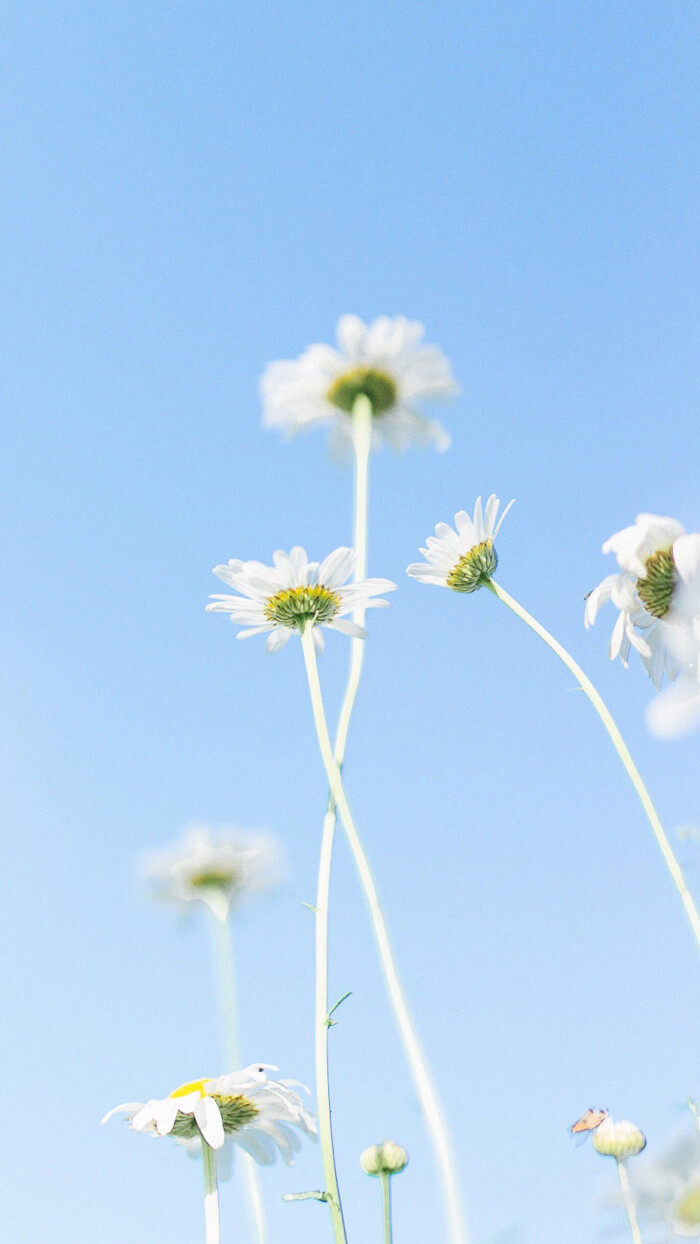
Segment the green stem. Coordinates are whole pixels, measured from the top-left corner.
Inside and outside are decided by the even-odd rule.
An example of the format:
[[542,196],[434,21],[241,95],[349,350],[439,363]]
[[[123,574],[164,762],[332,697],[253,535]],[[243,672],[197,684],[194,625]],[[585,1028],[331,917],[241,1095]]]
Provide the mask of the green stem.
[[636,1206],[631,1189],[626,1163],[624,1160],[617,1160],[617,1165],[619,1178],[634,1244],[643,1244],[642,1238],[637,1218]]
[[[335,803],[331,793],[324,819],[317,888],[315,936],[316,944],[315,1043],[316,1082],[320,1137],[327,1190],[331,1197],[330,1205],[336,1242],[345,1240],[345,1231],[333,1149],[329,1081],[328,1036],[328,912],[330,880],[336,817]],[[368,398],[361,396],[356,399],[353,410],[353,444],[355,463],[354,512],[354,547],[356,554],[354,581],[364,579],[366,571],[368,500],[368,468],[371,434],[372,408]],[[348,682],[341,709],[336,745],[337,763],[342,764],[350,721],[360,679],[364,652],[364,640],[352,639],[351,644],[351,658]],[[364,609],[354,612],[354,620],[363,625]]]
[[216,1153],[202,1137],[201,1142],[204,1178],[205,1206],[206,1244],[219,1244],[220,1238],[218,1191],[216,1168]]
[[[237,1015],[238,1017],[235,965],[231,930],[227,906],[216,910],[210,906],[213,947],[223,1024],[224,1046],[227,1072],[242,1069]],[[258,1244],[266,1244],[267,1238],[265,1213],[257,1166],[253,1158],[247,1152],[241,1151],[238,1159],[243,1171],[249,1214]]]
[[380,1175],[382,1188],[383,1210],[384,1244],[392,1244],[393,1239],[392,1230],[391,1197],[391,1176],[386,1171]]
[[598,714],[613,743],[644,809],[670,874],[679,894],[697,942],[700,947],[700,916],[652,800],[617,726],[609,710],[591,681],[563,646],[500,586],[491,579],[483,584],[506,605],[540,637],[556,654],[573,674]]
[[453,1244],[466,1244],[467,1236],[463,1222],[452,1146],[443,1112],[424,1056],[417,1037],[398,976],[385,923],[373,877],[356,828],[343,787],[340,770],[334,757],[326,720],[313,641],[313,628],[307,626],[301,638],[318,741],[330,789],[351,849],[369,909],[375,937],[390,999],[427,1126],[436,1152],[446,1203],[449,1226],[449,1237]]

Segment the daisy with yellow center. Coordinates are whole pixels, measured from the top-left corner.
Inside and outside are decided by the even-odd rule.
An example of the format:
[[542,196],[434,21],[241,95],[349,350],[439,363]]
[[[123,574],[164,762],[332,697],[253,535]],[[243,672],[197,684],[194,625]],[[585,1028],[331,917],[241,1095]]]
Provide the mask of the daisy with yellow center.
[[277,1068],[263,1064],[254,1064],[241,1071],[211,1079],[200,1079],[184,1083],[163,1099],[152,1099],[145,1103],[131,1102],[116,1107],[105,1116],[104,1123],[115,1113],[125,1113],[132,1130],[162,1137],[170,1134],[183,1143],[200,1140],[204,1167],[206,1236],[207,1244],[219,1244],[219,1221],[215,1152],[221,1150],[227,1140],[243,1149],[260,1164],[270,1165],[279,1152],[289,1166],[300,1146],[297,1130],[312,1139],[316,1139],[316,1124],[294,1089],[295,1081],[269,1079],[266,1072]]
[[463,509],[455,515],[455,530],[445,523],[438,523],[435,528],[435,535],[427,538],[425,547],[420,550],[427,561],[410,565],[407,569],[408,575],[420,581],[448,587],[459,593],[471,593],[486,585],[497,568],[498,560],[494,544],[502,523],[513,503],[509,502],[498,521],[496,521],[500,503],[495,494],[491,494],[482,510],[481,496],[476,501],[473,519]]
[[337,329],[338,349],[322,344],[311,345],[297,360],[283,360],[270,363],[261,381],[265,426],[277,427],[291,435],[311,426],[330,425],[338,448],[346,447],[352,435],[352,417],[358,398],[367,398],[372,412],[372,444],[376,447],[384,441],[401,451],[411,444],[433,444],[440,452],[449,446],[449,436],[439,423],[422,415],[416,408],[422,401],[449,398],[458,391],[448,361],[437,346],[423,344],[423,325],[400,316],[392,319],[383,315],[368,325],[354,315],[341,316]]
[[238,595],[216,595],[207,610],[230,613],[232,622],[244,625],[237,638],[267,633],[266,647],[268,652],[280,651],[295,631],[301,635],[307,628],[312,629],[316,651],[322,653],[324,646],[320,627],[333,629],[355,638],[365,638],[365,629],[344,615],[355,611],[388,605],[384,599],[375,599],[379,593],[394,590],[396,585],[385,579],[366,579],[349,584],[345,582],[354,570],[355,554],[352,549],[342,547],[335,550],[320,563],[308,561],[304,548],[296,547],[289,552],[277,551],[273,554],[273,567],[254,561],[245,562],[235,559],[214,568],[214,574],[236,590]]

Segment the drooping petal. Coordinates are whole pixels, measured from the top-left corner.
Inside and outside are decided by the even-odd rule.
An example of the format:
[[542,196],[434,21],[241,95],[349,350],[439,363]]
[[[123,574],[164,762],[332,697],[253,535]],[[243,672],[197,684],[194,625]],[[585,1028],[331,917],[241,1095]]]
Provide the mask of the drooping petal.
[[202,1136],[212,1149],[219,1149],[224,1145],[225,1136],[221,1113],[215,1100],[209,1096],[200,1096],[194,1108],[194,1116]]

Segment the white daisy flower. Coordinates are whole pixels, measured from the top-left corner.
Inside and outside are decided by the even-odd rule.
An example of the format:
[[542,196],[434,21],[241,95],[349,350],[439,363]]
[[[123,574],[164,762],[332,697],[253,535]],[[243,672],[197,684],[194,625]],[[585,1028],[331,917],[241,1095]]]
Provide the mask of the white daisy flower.
[[203,1079],[183,1084],[163,1100],[152,1099],[145,1103],[129,1102],[116,1107],[103,1118],[103,1123],[118,1111],[126,1114],[131,1129],[157,1136],[171,1135],[183,1142],[204,1140],[213,1150],[221,1150],[227,1140],[241,1147],[260,1164],[273,1164],[279,1151],[286,1164],[291,1165],[301,1145],[296,1129],[315,1141],[317,1132],[315,1122],[292,1087],[298,1085],[296,1081],[269,1079],[266,1072],[278,1068],[262,1064],[254,1064],[238,1072],[212,1079]]
[[637,651],[656,688],[660,687],[664,674],[670,679],[695,662],[700,642],[700,534],[687,535],[679,523],[670,518],[644,513],[638,515],[635,524],[613,535],[603,546],[603,553],[615,552],[620,568],[620,572],[608,576],[587,596],[584,625],[592,626],[602,605],[611,600],[619,612],[610,643],[610,659],[618,657],[627,666],[630,647]]
[[473,519],[463,510],[455,515],[455,530],[446,523],[436,524],[434,537],[427,537],[426,546],[420,550],[427,561],[407,566],[408,575],[422,582],[448,587],[457,592],[470,593],[479,589],[492,577],[499,561],[493,544],[505,517],[514,502],[510,500],[497,523],[496,519],[500,502],[495,494],[491,494],[483,511],[481,497],[476,500]]
[[368,326],[355,315],[343,315],[337,324],[338,349],[322,344],[311,345],[298,359],[271,362],[262,378],[263,422],[268,427],[279,427],[290,435],[320,423],[332,426],[339,449],[350,441],[352,424],[351,415],[356,398],[362,394],[370,400],[373,415],[372,444],[376,448],[383,440],[399,451],[412,444],[424,445],[432,442],[440,452],[448,448],[451,440],[441,424],[418,413],[413,406],[423,400],[446,399],[459,392],[448,361],[437,346],[422,344],[423,324],[400,317],[380,317]]
[[302,632],[308,624],[312,626],[316,650],[321,653],[325,645],[319,627],[334,629],[352,637],[365,638],[366,632],[361,626],[343,616],[356,610],[385,606],[389,603],[382,599],[372,599],[379,593],[394,590],[397,586],[387,579],[368,579],[352,584],[345,583],[355,566],[355,553],[351,548],[338,547],[320,563],[308,561],[304,548],[294,547],[289,554],[277,550],[273,555],[274,566],[268,566],[256,561],[245,562],[235,559],[214,568],[214,574],[238,591],[239,595],[215,595],[206,610],[231,613],[231,621],[246,628],[238,633],[238,639],[269,632],[266,644],[267,652],[277,652],[286,644],[294,631]]
[[279,880],[281,852],[278,843],[271,835],[225,827],[214,832],[207,826],[195,824],[186,829],[180,842],[166,849],[148,853],[142,860],[142,873],[154,886],[155,896],[184,909],[196,902],[204,902],[222,919],[226,919],[232,909],[248,897],[272,887]]

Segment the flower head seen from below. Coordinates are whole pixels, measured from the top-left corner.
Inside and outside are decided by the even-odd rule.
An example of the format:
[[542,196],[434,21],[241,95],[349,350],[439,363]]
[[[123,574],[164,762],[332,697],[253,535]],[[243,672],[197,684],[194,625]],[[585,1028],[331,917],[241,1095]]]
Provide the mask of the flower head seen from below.
[[226,826],[214,831],[207,826],[196,824],[188,827],[180,841],[169,848],[148,853],[142,860],[142,873],[151,882],[156,897],[184,909],[197,902],[205,902],[221,919],[226,919],[233,908],[238,906],[248,898],[269,888],[277,882],[281,873],[281,851],[276,840],[270,835]]
[[116,1107],[103,1118],[104,1123],[115,1113],[125,1113],[131,1129],[158,1137],[170,1135],[186,1143],[203,1139],[213,1150],[220,1150],[227,1140],[240,1146],[260,1164],[273,1164],[279,1152],[289,1166],[301,1146],[298,1131],[312,1139],[316,1139],[316,1123],[293,1088],[298,1082],[268,1078],[267,1071],[277,1069],[269,1065],[253,1064],[242,1071],[212,1079],[202,1079],[183,1084],[163,1099],[152,1099],[145,1103],[130,1102]]
[[500,501],[491,493],[483,510],[481,497],[477,498],[473,519],[463,510],[455,515],[455,529],[444,523],[436,524],[435,535],[427,538],[425,547],[420,550],[427,561],[410,565],[407,569],[408,575],[422,582],[448,587],[459,593],[471,593],[485,585],[495,572],[498,562],[494,543],[503,521],[514,502],[510,501],[496,522]]
[[214,574],[236,590],[237,595],[216,595],[207,607],[209,611],[229,613],[233,622],[244,627],[238,634],[238,639],[267,632],[267,652],[278,652],[296,630],[299,634],[311,625],[316,650],[322,653],[324,646],[320,628],[326,627],[356,638],[364,638],[366,633],[360,625],[344,616],[357,610],[386,606],[388,602],[375,598],[381,593],[394,590],[396,585],[387,579],[367,579],[350,585],[346,582],[355,565],[355,553],[351,548],[337,548],[320,563],[308,561],[304,548],[296,547],[288,554],[279,550],[273,554],[273,567],[254,561],[245,562],[235,559],[214,568]]
[[380,317],[368,325],[354,315],[342,315],[337,326],[338,349],[322,344],[311,345],[298,359],[271,362],[261,380],[264,425],[279,428],[291,435],[315,425],[330,425],[340,449],[351,438],[353,405],[359,396],[368,398],[372,413],[372,444],[378,446],[383,440],[399,451],[411,444],[425,445],[432,442],[439,451],[447,449],[451,439],[439,423],[420,414],[414,407],[422,401],[449,398],[458,392],[448,361],[437,346],[423,344],[423,324],[400,317]]
[[641,1152],[646,1147],[646,1139],[644,1135],[634,1124],[626,1120],[615,1122],[608,1115],[592,1133],[592,1143],[597,1152],[604,1156],[612,1156],[618,1161],[622,1161]]
[[610,642],[610,659],[618,657],[626,667],[631,647],[637,651],[656,688],[661,686],[664,674],[672,680],[682,671],[696,669],[700,644],[700,534],[687,534],[675,519],[642,512],[633,524],[610,537],[603,545],[603,552],[616,554],[620,570],[606,577],[590,594],[586,600],[585,625],[592,626],[602,605],[610,601],[619,611]]

